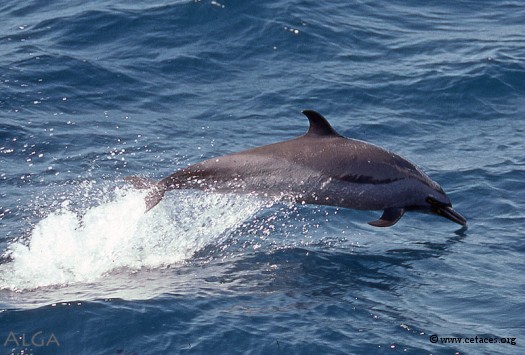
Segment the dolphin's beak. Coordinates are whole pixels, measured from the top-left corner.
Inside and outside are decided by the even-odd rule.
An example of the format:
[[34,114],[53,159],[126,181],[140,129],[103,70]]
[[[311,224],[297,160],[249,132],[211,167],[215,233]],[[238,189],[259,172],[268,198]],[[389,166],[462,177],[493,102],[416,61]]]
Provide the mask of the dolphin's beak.
[[432,205],[432,211],[437,214],[463,226],[467,226],[467,221],[462,215],[457,212],[449,205],[445,205],[439,202],[431,197],[427,198],[427,202]]
[[463,226],[467,226],[467,221],[462,215],[455,211],[452,207],[448,206],[444,207],[440,207],[435,209],[435,212],[439,215],[444,217],[450,220]]

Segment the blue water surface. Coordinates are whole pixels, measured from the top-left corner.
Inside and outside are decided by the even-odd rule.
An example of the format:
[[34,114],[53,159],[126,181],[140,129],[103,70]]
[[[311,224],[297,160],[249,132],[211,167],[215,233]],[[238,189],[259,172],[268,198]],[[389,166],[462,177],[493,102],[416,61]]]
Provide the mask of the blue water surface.
[[[214,354],[525,354],[525,4],[520,1],[284,1],[77,1],[3,0],[0,7],[0,354]],[[467,230],[436,216],[409,213],[393,228],[379,229],[365,224],[381,213],[327,207],[274,204],[247,196],[205,194],[197,191],[170,192],[153,211],[144,215],[143,192],[130,189],[122,179],[130,174],[159,179],[182,167],[212,157],[299,136],[308,128],[302,109],[321,111],[341,134],[383,146],[415,162],[445,189],[455,206],[470,222]],[[477,343],[445,344],[443,337],[477,338]],[[497,343],[479,342],[491,338]]]

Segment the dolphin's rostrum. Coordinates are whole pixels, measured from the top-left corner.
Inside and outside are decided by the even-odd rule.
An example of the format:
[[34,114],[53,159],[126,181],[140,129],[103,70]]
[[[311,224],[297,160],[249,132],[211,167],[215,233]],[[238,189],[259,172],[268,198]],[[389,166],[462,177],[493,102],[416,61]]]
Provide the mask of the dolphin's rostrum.
[[159,203],[167,190],[192,188],[216,192],[231,192],[251,194],[279,199],[285,199],[300,203],[325,205],[364,210],[384,210],[383,215],[377,220],[368,223],[373,226],[388,227],[396,223],[406,211],[416,211],[440,215],[464,226],[467,220],[453,209],[450,201],[440,186],[413,164],[400,156],[377,146],[363,141],[346,138],[337,133],[323,116],[313,110],[304,110],[310,124],[307,134],[297,138],[206,160],[181,169],[157,183],[138,177],[124,178],[137,188],[151,188],[146,198],[147,211]]

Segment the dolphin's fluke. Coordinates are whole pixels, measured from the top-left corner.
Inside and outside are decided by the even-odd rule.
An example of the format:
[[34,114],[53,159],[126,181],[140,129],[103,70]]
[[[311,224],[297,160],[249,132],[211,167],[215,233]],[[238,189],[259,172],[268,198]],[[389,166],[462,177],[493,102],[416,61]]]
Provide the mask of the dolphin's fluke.
[[148,193],[146,197],[145,196],[146,207],[146,211],[144,212],[147,212],[157,205],[162,199],[164,195],[166,189],[162,189],[157,186],[154,186]]
[[367,223],[369,224],[376,227],[389,227],[395,224],[403,215],[405,211],[403,208],[388,208],[386,209],[385,209],[382,215],[378,220],[369,222]]
[[125,181],[131,184],[134,188],[139,189],[151,189],[148,193],[145,198],[146,208],[146,212],[147,212],[157,205],[162,199],[165,193],[165,189],[161,187],[154,181],[143,177],[135,176],[124,177]]
[[138,176],[126,176],[128,177],[124,177],[124,181],[125,181],[130,184],[136,189],[148,189],[156,185],[155,181],[150,179]]

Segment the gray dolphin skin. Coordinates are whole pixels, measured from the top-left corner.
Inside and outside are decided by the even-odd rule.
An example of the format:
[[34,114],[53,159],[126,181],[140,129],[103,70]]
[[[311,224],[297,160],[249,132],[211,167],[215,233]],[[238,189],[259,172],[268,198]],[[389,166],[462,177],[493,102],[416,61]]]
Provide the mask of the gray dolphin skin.
[[413,164],[400,156],[377,146],[363,141],[346,138],[337,133],[323,116],[312,110],[302,111],[309,120],[310,125],[307,133],[300,137],[206,160],[181,169],[157,183],[135,176],[124,178],[136,188],[150,188],[146,198],[147,211],[156,206],[167,191],[175,189],[198,189],[206,191],[243,193],[306,204],[326,205],[361,210],[383,210],[382,217],[368,224],[378,227],[393,226],[407,210],[439,215],[463,226],[467,224],[466,219],[453,209],[449,199],[440,186]]

